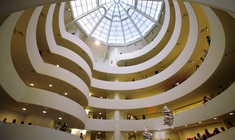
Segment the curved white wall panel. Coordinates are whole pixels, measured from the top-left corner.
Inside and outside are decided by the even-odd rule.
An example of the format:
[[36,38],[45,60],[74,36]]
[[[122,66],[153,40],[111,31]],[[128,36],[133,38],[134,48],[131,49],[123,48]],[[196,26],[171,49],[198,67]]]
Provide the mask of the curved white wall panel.
[[[29,59],[34,67],[35,71],[41,74],[47,75],[54,78],[61,79],[66,82],[69,83],[78,89],[83,93],[86,98],[88,97],[89,90],[87,85],[79,78],[74,74],[62,68],[59,68],[54,65],[44,63],[38,52],[37,44],[36,39],[36,33],[37,17],[39,17],[39,16],[41,9],[42,8],[37,8],[31,17],[31,18],[27,27],[26,40],[26,47]],[[49,40],[52,41],[52,39]],[[55,44],[52,45],[55,46]]]
[[[75,102],[67,98],[51,92],[39,89],[31,88],[26,86],[20,78],[16,71],[12,62],[11,51],[11,38],[14,28],[15,25],[19,17],[21,16],[22,12],[17,12],[19,13],[12,14],[2,25],[0,29],[1,34],[0,35],[1,38],[0,45],[5,47],[1,47],[1,60],[4,60],[0,62],[1,69],[0,73],[1,77],[1,85],[8,94],[15,100],[19,102],[27,103],[31,103],[37,105],[44,106],[65,112],[73,116],[84,123],[86,116],[85,112],[82,106]],[[73,106],[73,108],[70,107]],[[73,109],[76,108],[76,110]]]
[[[110,67],[97,64],[94,64],[94,69],[98,71],[101,71],[105,73],[111,73],[112,71],[112,74],[125,74],[137,72],[147,69],[162,61],[172,50],[174,47],[180,35],[181,26],[182,24],[182,20],[180,8],[177,1],[175,1],[173,2],[175,9],[175,15],[176,13],[175,20],[175,27],[172,35],[166,46],[165,45],[164,49],[155,56],[147,61],[137,65],[125,67]],[[149,44],[153,47],[155,47],[157,45],[155,44]],[[95,84],[94,86],[96,87]]]
[[[229,40],[228,36],[232,34],[227,32],[232,24],[223,24],[227,21],[222,21],[221,14],[217,11],[205,6],[201,6],[208,19],[212,41],[206,58],[198,70],[182,83],[180,85],[165,92],[154,96],[130,100],[121,99],[117,97],[119,90],[133,90],[153,86],[165,81],[183,68],[189,60],[195,50],[200,29],[198,27],[197,19],[193,9],[188,2],[184,2],[188,13],[189,23],[189,35],[182,51],[172,64],[159,74],[153,76],[139,81],[123,82],[104,81],[92,78],[92,70],[96,71],[100,71],[104,74],[127,74],[145,70],[150,68],[164,59],[170,54],[177,43],[182,32],[184,20],[182,16],[182,12],[177,2],[173,0],[175,8],[176,16],[174,33],[165,48],[154,57],[148,61],[141,64],[127,67],[106,67],[93,63],[93,56],[87,45],[79,39],[66,32],[64,24],[64,3],[60,4],[60,9],[59,13],[55,13],[55,9],[57,5],[51,5],[47,16],[45,29],[47,41],[52,52],[72,61],[83,68],[87,73],[91,81],[91,87],[104,90],[109,90],[113,92],[114,99],[107,99],[95,98],[88,95],[90,91],[89,86],[79,77],[66,69],[60,68],[50,64],[44,63],[38,52],[36,35],[38,19],[41,13],[42,7],[36,8],[31,16],[27,26],[26,35],[22,40],[26,42],[27,55],[36,72],[39,74],[47,75],[68,84],[72,85],[82,92],[78,94],[85,99],[85,104],[80,104],[66,97],[50,91],[29,87],[23,82],[13,63],[14,59],[13,47],[11,45],[13,37],[18,33],[14,31],[18,21],[24,13],[18,12],[11,15],[1,24],[0,31],[0,68],[1,86],[12,99],[20,103],[26,103],[55,110],[61,113],[65,113],[67,117],[76,123],[70,126],[93,131],[106,131],[113,139],[120,140],[116,136],[124,135],[131,131],[142,131],[145,126],[154,131],[160,129],[167,129],[172,127],[163,124],[163,117],[153,118],[145,120],[123,120],[126,112],[140,109],[169,104],[176,100],[188,95],[195,95],[199,90],[216,76],[220,74],[223,65],[227,66],[228,60],[232,60],[231,54],[233,50],[232,46],[234,42]],[[178,127],[193,124],[200,121],[205,121],[220,116],[235,110],[235,83],[233,82],[227,89],[209,101],[198,106],[182,112],[174,114],[174,120],[173,127]],[[63,132],[41,127],[25,125],[2,123],[0,121],[0,136],[5,139],[14,140],[17,135],[17,139],[34,137],[35,140],[42,138],[36,135],[43,135],[43,139],[69,139],[74,140],[79,138]],[[53,22],[55,14],[59,14],[58,21],[59,30],[64,41],[70,41],[75,44],[87,53],[86,59],[65,47],[56,44],[55,37],[53,34]],[[100,109],[110,113],[110,115],[107,120],[99,119],[92,119],[88,118],[82,105],[90,107],[97,111]],[[133,53],[129,58],[124,55],[119,57],[118,61],[140,57],[152,49],[163,39],[163,35],[159,35],[144,51],[139,54]],[[166,15],[165,21],[168,25],[164,25],[160,32],[165,34],[170,21],[170,15]],[[219,1],[215,0],[215,4],[209,0],[208,3],[215,7],[226,7],[226,4],[218,6]],[[234,128],[227,132],[227,136],[233,137]],[[222,135],[218,135],[210,139],[221,139]],[[169,3],[166,3],[166,11],[169,11]],[[95,68],[90,67],[92,62]],[[229,67],[229,72],[234,69]],[[197,2],[203,2],[200,0],[194,0]],[[227,49],[229,54],[226,57]],[[230,2],[230,6],[235,2]],[[227,5],[227,9],[232,8]],[[51,134],[56,136],[52,138]]]
[[[73,52],[63,47],[57,45],[54,39],[52,24],[53,11],[55,6],[56,5],[52,5],[49,10],[48,13],[48,15],[46,21],[46,27],[45,32],[46,30],[46,36],[48,44],[52,52],[68,58],[69,59],[80,65],[80,63],[84,66],[89,70],[90,70],[88,65],[87,65],[83,59]],[[48,64],[44,64],[44,67],[40,69],[40,72],[43,74],[57,78],[58,78],[69,83],[78,89],[87,97],[88,97],[89,93],[88,85],[87,85],[78,77],[74,74],[64,69],[60,68],[59,69],[55,66],[52,66]]]
[[[234,82],[231,86],[222,93],[214,98],[208,102],[197,107],[181,113],[174,114],[174,120],[173,127],[183,126],[186,125],[192,124],[196,122],[207,120],[224,114],[234,110],[235,108],[235,101],[234,103],[235,95],[235,84]],[[121,131],[142,131],[145,126],[149,126],[147,127],[151,130],[165,129],[170,128],[173,126],[170,126],[164,125],[163,117],[151,119],[143,120],[107,120],[91,119],[87,119],[86,122],[86,129],[93,130],[101,130],[110,131],[115,130],[115,127],[111,125],[113,124],[118,124]],[[225,102],[220,102],[222,101],[227,101]],[[121,104],[124,105],[126,104]],[[108,127],[109,129],[106,128]]]
[[[211,45],[209,53],[207,54],[207,58],[202,64],[198,70],[190,77],[176,88],[171,89],[166,92],[154,96],[141,99],[129,100],[114,100],[108,99],[110,100],[101,99],[97,98],[89,97],[89,106],[92,106],[100,108],[115,109],[130,109],[141,108],[158,105],[165,104],[163,103],[169,102],[186,95],[193,91],[202,85],[214,72],[220,63],[223,57],[225,46],[225,36],[222,25],[215,13],[208,7],[203,8],[206,9],[209,17],[209,22],[211,30],[211,35],[213,38],[213,42]],[[128,85],[126,84],[124,88],[128,88],[128,86],[134,86],[132,85]],[[117,81],[116,86],[120,86]],[[175,69],[178,69],[177,65]],[[115,85],[113,84],[112,88]],[[158,78],[156,75],[156,79]],[[146,80],[142,80],[140,81],[144,81]],[[122,104],[122,106],[118,105]]]
[[[144,88],[157,84],[169,78],[173,75],[179,70],[187,63],[193,52],[196,45],[198,34],[198,25],[196,17],[194,12],[190,4],[186,2],[186,6],[188,13],[189,11],[188,15],[190,23],[189,36],[187,42],[184,49],[180,55],[174,62],[173,64],[172,64],[163,71],[160,73],[151,77],[147,78],[143,80],[127,82],[114,82],[104,81],[96,79],[92,79],[92,87],[93,87],[110,90],[130,90]],[[166,56],[166,55],[170,53],[175,46],[176,43],[180,34],[181,26],[181,24],[177,24],[172,36],[167,45],[158,55],[154,57],[154,61],[152,59],[145,63],[147,63],[156,64],[163,60]],[[178,10],[176,10],[177,15],[175,16],[177,17],[181,17],[181,12]]]
[[[64,13],[65,3],[61,3],[60,7],[59,16],[59,20],[58,18],[59,24],[58,22],[59,26],[59,27],[61,35],[62,38],[72,42],[75,44],[77,44],[79,48],[80,48],[86,52],[92,61],[93,62],[94,62],[94,58],[93,54],[89,48],[90,47],[86,45],[88,44],[86,44],[79,38],[73,35],[72,35],[66,31],[65,25],[64,22]],[[89,70],[87,71],[89,75],[90,73],[91,75],[91,70],[86,68],[85,66],[84,68],[85,70]]]
[[141,56],[144,55],[150,51],[152,51],[152,49],[156,47],[161,41],[166,33],[169,25],[170,19],[170,7],[169,2],[168,0],[164,0],[165,10],[165,14],[164,21],[162,25],[161,29],[157,36],[155,37],[153,41],[148,44],[148,45],[141,49],[141,51],[137,51],[129,53],[125,53],[121,55],[118,56],[116,62],[124,60],[133,59]]
[[47,140],[63,140],[67,139],[72,140],[81,140],[79,137],[72,135],[68,133],[65,133],[61,131],[57,131],[53,129],[42,127],[30,125],[24,125],[16,124],[4,123],[0,122],[0,133],[1,139],[8,140],[14,140],[18,139],[25,140]]
[[227,130],[222,133],[220,133],[212,137],[208,138],[208,140],[220,140],[224,139],[229,140],[233,140],[235,137],[235,127],[233,127]]
[[17,21],[23,12],[18,12],[14,14],[13,14],[1,25],[0,30],[0,47],[1,51],[0,52],[1,53],[0,58],[0,65],[1,69],[0,73],[1,81],[1,86],[7,91],[12,91],[8,93],[13,99],[18,101],[21,97],[22,94],[18,94],[20,93],[24,93],[26,89],[25,88],[23,81],[21,80],[14,67],[12,60],[10,48],[11,44],[11,38],[13,31],[15,25]]

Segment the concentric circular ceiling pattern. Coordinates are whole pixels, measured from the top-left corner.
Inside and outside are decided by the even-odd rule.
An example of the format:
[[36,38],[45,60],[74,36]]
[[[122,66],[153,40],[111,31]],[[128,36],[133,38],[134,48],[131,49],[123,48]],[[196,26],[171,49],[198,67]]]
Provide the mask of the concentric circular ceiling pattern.
[[159,15],[161,12],[163,6],[163,2],[159,1],[148,1],[126,0],[79,0],[75,1],[70,2],[72,8],[73,18],[87,35],[91,38],[96,39],[100,41],[104,44],[108,46],[125,46],[129,44],[137,41],[143,39],[148,32],[158,23]]

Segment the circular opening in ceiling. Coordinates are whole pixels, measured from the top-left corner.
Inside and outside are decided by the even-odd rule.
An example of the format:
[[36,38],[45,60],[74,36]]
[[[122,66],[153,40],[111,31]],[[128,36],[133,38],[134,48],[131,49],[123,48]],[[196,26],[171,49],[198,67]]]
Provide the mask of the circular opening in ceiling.
[[88,37],[98,40],[107,46],[125,46],[143,39],[150,31],[153,27],[157,25],[163,5],[163,1],[150,1],[124,0],[78,0],[74,1],[71,1],[70,4],[72,11],[73,18],[79,26]]

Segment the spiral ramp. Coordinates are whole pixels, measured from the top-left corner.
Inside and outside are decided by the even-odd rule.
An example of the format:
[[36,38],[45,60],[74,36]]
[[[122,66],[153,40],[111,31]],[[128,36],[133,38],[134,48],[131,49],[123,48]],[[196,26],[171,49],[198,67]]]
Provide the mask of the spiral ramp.
[[[235,11],[228,4],[212,3],[204,3],[200,1],[183,1],[165,0],[160,29],[158,35],[143,48],[139,50],[122,54],[116,58],[116,66],[98,63],[90,46],[85,43],[84,39],[71,34],[68,30],[68,25],[72,25],[68,15],[67,2],[58,3],[38,1],[38,3],[30,2],[24,5],[20,4],[14,7],[1,11],[0,44],[1,89],[0,100],[0,119],[2,120],[6,117],[10,121],[16,118],[19,124],[22,119],[26,123],[31,122],[33,126],[0,123],[0,135],[7,139],[16,139],[24,135],[30,138],[30,134],[39,135],[38,139],[79,139],[79,132],[78,137],[54,130],[54,125],[59,121],[68,123],[68,129],[72,134],[72,130],[86,130],[86,139],[124,140],[133,138],[129,134],[135,134],[135,138],[141,139],[143,130],[146,125],[155,135],[161,131],[166,131],[167,135],[161,138],[156,136],[156,139],[186,139],[187,135],[184,130],[215,124],[221,124],[225,125],[228,120],[235,122],[235,117],[226,115],[235,111],[235,87],[234,83],[235,59],[234,50],[235,42],[233,38],[235,31],[235,23],[233,15]],[[163,106],[167,106],[173,111],[174,121],[172,126],[164,125],[162,110]],[[211,100],[203,104],[203,96],[210,96]],[[138,120],[127,119],[128,115],[138,116]],[[206,39],[207,35],[211,37],[211,43],[209,46]],[[141,119],[142,114],[146,115],[147,119]],[[179,82],[179,86],[173,87],[175,82]],[[206,57],[203,50],[208,50]],[[234,5],[234,2],[230,1],[230,5]],[[7,1],[0,5],[8,4]],[[19,130],[24,130],[20,135]],[[232,137],[231,132],[227,136]],[[7,130],[12,130],[9,134]]]

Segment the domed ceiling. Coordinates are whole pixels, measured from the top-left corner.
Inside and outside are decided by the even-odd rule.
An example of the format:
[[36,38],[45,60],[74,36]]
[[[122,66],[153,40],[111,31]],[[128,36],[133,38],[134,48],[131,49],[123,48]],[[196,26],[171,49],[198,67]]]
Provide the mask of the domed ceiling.
[[70,2],[72,10],[72,14],[74,19],[80,27],[87,35],[89,37],[93,39],[97,40],[101,42],[107,46],[125,46],[132,43],[137,41],[143,39],[158,22],[163,5],[163,1],[148,1],[126,0],[78,0]]

